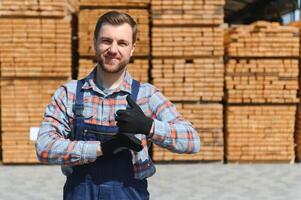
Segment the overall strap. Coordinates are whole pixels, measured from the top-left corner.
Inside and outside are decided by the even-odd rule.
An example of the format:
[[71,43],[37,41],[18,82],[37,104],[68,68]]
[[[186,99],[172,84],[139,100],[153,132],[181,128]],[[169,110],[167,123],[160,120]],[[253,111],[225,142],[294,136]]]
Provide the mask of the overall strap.
[[76,99],[75,104],[74,104],[72,109],[75,117],[74,122],[74,127],[72,133],[73,138],[71,138],[72,140],[77,139],[75,140],[79,140],[82,134],[84,122],[84,116],[82,115],[84,108],[83,101],[83,97],[84,93],[82,90],[83,84],[84,86],[85,79],[80,79],[82,80],[78,80],[77,82],[76,95],[75,93]]
[[131,96],[132,100],[136,102],[137,100],[137,98],[140,86],[140,82],[136,80],[133,79],[131,89]]

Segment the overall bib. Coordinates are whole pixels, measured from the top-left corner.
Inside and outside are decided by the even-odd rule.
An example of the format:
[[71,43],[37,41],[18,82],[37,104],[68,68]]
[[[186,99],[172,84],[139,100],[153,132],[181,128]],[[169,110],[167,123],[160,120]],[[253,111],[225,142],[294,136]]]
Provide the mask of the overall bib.
[[[68,175],[64,188],[64,200],[145,200],[149,199],[149,194],[147,190],[147,179],[142,180],[134,179],[132,156],[131,152],[128,149],[111,156],[100,156],[95,162],[78,166],[72,167],[72,173]],[[83,102],[83,94],[82,87],[84,83],[84,79],[77,82],[76,97],[76,102],[73,109],[75,115],[74,126],[74,140],[89,141],[99,141],[104,142],[110,140],[114,134],[118,134],[118,126],[105,126],[85,123],[82,113],[84,107]],[[140,85],[138,81],[133,80],[131,98],[136,101]]]

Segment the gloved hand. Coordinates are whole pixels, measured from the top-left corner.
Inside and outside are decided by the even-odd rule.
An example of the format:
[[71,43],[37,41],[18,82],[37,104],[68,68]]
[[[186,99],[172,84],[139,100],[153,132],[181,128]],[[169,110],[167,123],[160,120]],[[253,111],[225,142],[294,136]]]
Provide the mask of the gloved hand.
[[137,152],[141,151],[143,148],[143,147],[140,140],[136,138],[134,143],[133,139],[132,141],[128,136],[119,133],[112,139],[106,142],[102,143],[101,144],[101,148],[103,155],[109,155],[116,154],[121,151],[127,149],[131,149]]
[[115,113],[118,115],[114,118],[117,122],[117,126],[119,127],[119,131],[121,132],[137,134],[139,133],[147,135],[149,134],[154,120],[146,116],[145,115],[139,106],[133,101],[129,95],[126,98],[126,99],[128,103],[131,108],[129,109],[123,110],[119,110]]

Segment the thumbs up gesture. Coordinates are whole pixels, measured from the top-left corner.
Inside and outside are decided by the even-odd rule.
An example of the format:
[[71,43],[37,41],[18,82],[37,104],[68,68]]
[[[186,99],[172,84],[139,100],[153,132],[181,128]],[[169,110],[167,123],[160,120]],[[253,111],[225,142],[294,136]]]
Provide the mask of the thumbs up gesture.
[[139,106],[131,99],[130,95],[129,94],[126,98],[126,99],[130,107],[130,109],[123,110],[119,110],[115,113],[118,115],[114,118],[117,122],[117,126],[119,127],[119,132],[148,135],[150,132],[153,123],[153,119],[150,118],[146,116],[145,115]]

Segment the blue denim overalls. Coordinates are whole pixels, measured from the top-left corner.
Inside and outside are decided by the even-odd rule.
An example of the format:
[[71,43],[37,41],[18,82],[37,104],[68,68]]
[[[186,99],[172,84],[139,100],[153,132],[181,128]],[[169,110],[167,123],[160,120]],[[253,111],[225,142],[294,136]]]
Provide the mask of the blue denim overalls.
[[[134,179],[132,160],[132,156],[130,150],[124,150],[113,156],[100,156],[95,162],[73,167],[73,172],[67,176],[67,179],[64,188],[64,199],[67,200],[139,200],[149,199],[149,194],[147,190],[147,179],[142,180]],[[95,141],[105,142],[111,139],[111,134],[118,134],[118,126],[105,126],[85,123],[82,113],[84,107],[83,102],[83,94],[82,87],[84,83],[84,79],[77,82],[76,97],[76,102],[73,108],[73,111],[75,115],[74,126],[74,140]],[[136,101],[140,85],[138,81],[133,80],[131,98]]]

